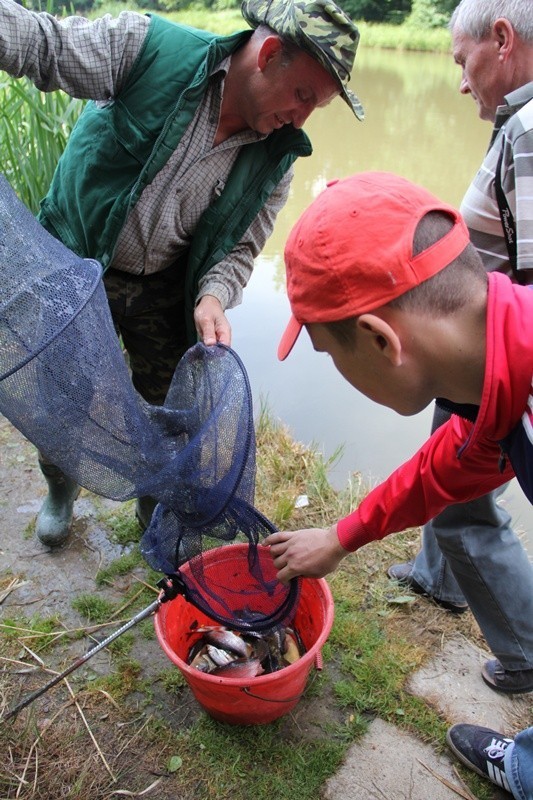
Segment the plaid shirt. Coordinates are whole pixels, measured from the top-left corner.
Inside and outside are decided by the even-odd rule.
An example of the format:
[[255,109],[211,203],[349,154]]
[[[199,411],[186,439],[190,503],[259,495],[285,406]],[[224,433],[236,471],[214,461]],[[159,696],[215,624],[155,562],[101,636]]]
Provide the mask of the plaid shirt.
[[[146,187],[120,233],[112,265],[115,269],[136,274],[155,273],[168,267],[189,244],[201,215],[217,195],[222,191],[241,146],[265,137],[249,130],[238,133],[215,147],[213,143],[219,120],[224,81],[231,59],[227,59],[212,72],[208,90],[177,148],[150,185]],[[108,15],[94,21],[73,17],[58,21],[52,15],[27,11],[11,0],[0,0],[0,67],[16,77],[26,75],[43,91],[60,89],[75,97],[106,103],[118,95],[141,48],[150,22],[149,17],[132,12],[122,12],[116,19]],[[293,173],[292,168],[284,177],[231,253],[208,272],[200,283],[199,298],[206,294],[217,297],[225,309],[241,302],[243,289],[251,275],[254,258],[259,254],[272,230],[277,214],[286,202]]]
[[490,145],[483,162],[466,193],[461,206],[461,211],[469,228],[472,241],[479,253],[488,271],[501,271],[513,277],[509,264],[508,255],[494,187],[494,179],[497,162],[503,147],[502,187],[515,221],[517,236],[517,269],[533,269],[533,81],[505,96],[506,104],[498,108]]

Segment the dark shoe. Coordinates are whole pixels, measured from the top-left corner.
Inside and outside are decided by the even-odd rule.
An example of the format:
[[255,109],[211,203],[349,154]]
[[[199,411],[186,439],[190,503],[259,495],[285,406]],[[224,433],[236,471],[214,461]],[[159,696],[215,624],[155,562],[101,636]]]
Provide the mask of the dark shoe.
[[392,579],[419,595],[430,598],[439,606],[455,614],[461,614],[468,610],[468,604],[457,604],[438,599],[427,593],[424,589],[411,575],[413,565],[411,561],[406,563],[392,565],[387,571],[387,575]]
[[80,491],[79,485],[63,473],[61,469],[54,465],[39,462],[39,465],[48,485],[48,494],[38,514],[36,524],[36,533],[40,541],[45,545],[51,547],[57,547],[61,545],[67,540],[72,519],[74,502]]
[[511,792],[504,768],[504,752],[513,740],[505,737],[501,734],[491,729],[479,726],[467,724],[456,724],[448,730],[446,739],[451,750],[460,761],[479,775],[488,779],[499,787]]
[[487,660],[483,666],[481,672],[484,682],[491,688],[504,693],[514,694],[531,692],[533,689],[533,669],[512,671],[504,669],[498,659]]
[[135,512],[136,518],[143,532],[144,532],[150,523],[153,512],[157,503],[155,499],[149,496],[145,496],[137,498]]

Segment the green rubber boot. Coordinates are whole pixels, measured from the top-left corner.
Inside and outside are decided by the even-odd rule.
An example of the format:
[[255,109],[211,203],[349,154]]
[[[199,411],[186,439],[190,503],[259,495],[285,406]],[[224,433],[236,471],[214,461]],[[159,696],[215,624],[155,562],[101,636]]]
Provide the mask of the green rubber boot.
[[155,499],[149,496],[144,496],[137,498],[136,503],[135,514],[142,531],[144,532],[150,523],[153,512],[157,503]]
[[39,460],[39,465],[48,485],[48,494],[37,516],[36,529],[37,536],[42,543],[50,547],[57,547],[61,545],[67,540],[72,519],[74,502],[80,491],[79,485],[63,473],[61,469],[53,464],[45,463]]

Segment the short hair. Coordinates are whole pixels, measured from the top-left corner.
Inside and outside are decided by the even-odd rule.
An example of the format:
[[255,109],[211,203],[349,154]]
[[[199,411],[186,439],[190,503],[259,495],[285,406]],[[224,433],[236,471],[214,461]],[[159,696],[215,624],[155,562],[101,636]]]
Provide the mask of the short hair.
[[531,3],[526,0],[462,0],[455,9],[449,23],[449,28],[452,32],[457,29],[476,40],[481,41],[488,36],[492,26],[497,19],[504,18],[510,22],[516,32],[525,42],[533,44],[533,16]]
[[257,41],[263,41],[269,36],[275,36],[280,40],[282,49],[281,52],[281,66],[288,66],[295,58],[299,54],[306,51],[301,48],[293,41],[281,35],[267,25],[265,24],[261,24],[253,31],[253,36],[259,40]]
[[[473,301],[481,286],[486,285],[486,272],[480,257],[473,245],[469,243],[461,254],[443,269],[428,279],[382,306],[400,310],[442,316],[452,315]],[[433,211],[426,214],[420,221],[415,230],[413,242],[413,256],[425,250],[445,235],[454,225],[453,219],[443,211]],[[323,324],[341,345],[349,345],[355,342],[357,316]]]
[[[468,244],[459,256],[433,276],[386,304],[397,309],[430,313],[441,316],[453,314],[472,302],[479,289],[480,281],[486,284],[486,272],[480,256],[472,244]],[[454,225],[452,218],[445,213],[440,211],[427,213],[419,223],[415,231],[413,243],[413,255],[420,253],[444,236]]]

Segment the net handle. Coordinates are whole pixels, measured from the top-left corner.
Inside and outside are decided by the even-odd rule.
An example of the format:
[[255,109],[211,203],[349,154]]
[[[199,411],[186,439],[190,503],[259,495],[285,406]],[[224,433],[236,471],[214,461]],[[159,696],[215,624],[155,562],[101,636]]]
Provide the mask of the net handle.
[[123,634],[143,620],[158,612],[163,603],[175,598],[179,594],[183,593],[183,585],[177,576],[172,575],[163,577],[156,585],[161,589],[161,593],[157,599],[148,606],[142,610],[126,623],[76,660],[72,664],[42,687],[34,691],[3,715],[0,719],[1,724],[12,718],[17,716],[20,711],[28,706],[59,683],[65,678],[84,664],[91,658]]

